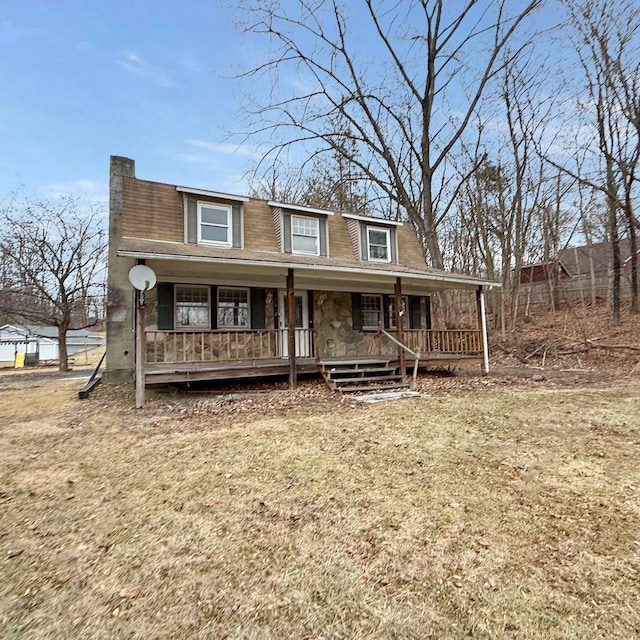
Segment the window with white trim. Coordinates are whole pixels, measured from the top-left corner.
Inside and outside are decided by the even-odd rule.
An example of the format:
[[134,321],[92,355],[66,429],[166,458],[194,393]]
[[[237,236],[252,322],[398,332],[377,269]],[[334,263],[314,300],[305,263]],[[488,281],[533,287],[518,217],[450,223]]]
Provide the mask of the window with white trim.
[[367,233],[368,257],[369,261],[387,262],[391,262],[390,239],[390,233],[389,229],[367,226]]
[[197,204],[198,226],[198,241],[199,243],[230,247],[232,246],[232,206],[200,201]]
[[319,230],[319,219],[292,215],[291,217],[292,253],[315,255],[320,255]]
[[[397,328],[396,322],[395,303],[395,297],[391,297],[389,301],[388,310],[389,324],[389,328],[393,329]],[[401,313],[404,319],[403,326],[405,329],[409,327],[409,324],[407,315],[407,311],[409,308],[408,297],[402,295],[402,300]]]
[[210,288],[207,286],[189,285],[175,285],[175,329],[208,329],[210,326]]
[[361,298],[362,316],[362,323],[363,329],[378,329],[378,323],[383,321],[383,313],[382,295],[377,295],[363,294]]
[[218,287],[217,315],[217,324],[218,328],[250,328],[249,303],[249,289],[245,288],[227,287]]

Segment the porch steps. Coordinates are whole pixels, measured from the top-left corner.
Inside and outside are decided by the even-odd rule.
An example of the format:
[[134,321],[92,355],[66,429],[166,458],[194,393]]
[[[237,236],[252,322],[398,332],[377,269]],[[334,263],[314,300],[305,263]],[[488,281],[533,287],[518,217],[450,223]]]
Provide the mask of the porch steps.
[[403,381],[402,376],[396,367],[390,365],[390,360],[362,358],[361,359],[339,360],[324,360],[319,363],[322,375],[329,387],[334,390],[342,392],[377,391],[383,391],[395,389],[406,389],[409,385]]

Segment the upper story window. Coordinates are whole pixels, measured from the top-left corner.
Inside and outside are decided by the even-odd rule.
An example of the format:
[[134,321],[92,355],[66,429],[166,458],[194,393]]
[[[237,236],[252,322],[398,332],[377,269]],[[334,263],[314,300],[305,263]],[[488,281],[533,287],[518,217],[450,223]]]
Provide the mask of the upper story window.
[[313,218],[291,215],[291,241],[292,253],[315,255],[320,255],[320,220],[317,218]]
[[199,201],[197,204],[198,226],[198,242],[217,245],[227,247],[231,247],[233,243],[232,238],[232,206]]
[[208,329],[210,325],[209,311],[210,307],[209,297],[210,293],[210,287],[206,286],[190,285],[175,285],[175,329]]
[[385,263],[398,263],[398,228],[403,226],[402,222],[390,220],[377,219],[372,217],[346,213],[341,213],[342,217],[345,218],[349,235],[356,258],[363,261]]
[[313,256],[329,256],[329,235],[328,218],[335,214],[331,211],[298,205],[292,205],[269,200],[268,205],[273,208],[273,218],[276,235],[280,248],[283,253]]
[[243,248],[243,204],[249,202],[248,197],[177,186],[176,190],[182,194],[184,205],[184,242],[192,244],[202,244],[220,248]]
[[391,262],[390,232],[389,229],[368,226],[366,231],[367,235],[368,260],[380,262]]

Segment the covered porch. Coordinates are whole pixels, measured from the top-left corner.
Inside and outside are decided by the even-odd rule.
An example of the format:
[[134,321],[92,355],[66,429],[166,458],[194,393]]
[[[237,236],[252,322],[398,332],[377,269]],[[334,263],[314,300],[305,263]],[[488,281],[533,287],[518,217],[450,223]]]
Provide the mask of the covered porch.
[[[295,362],[295,375],[317,373],[325,359],[348,361],[361,357],[354,353],[337,356],[318,352],[315,329],[294,328],[295,360],[288,356],[288,330],[228,331],[165,331],[149,330],[144,333],[145,384],[180,383],[198,381],[268,376],[291,376],[291,359]],[[419,366],[423,368],[467,364],[481,364],[483,359],[482,330],[437,330],[413,329],[402,331],[400,340],[408,349],[419,354]],[[374,334],[371,344],[375,346],[365,356],[377,358],[386,357],[395,367],[413,367],[415,361],[408,353],[403,362],[397,347],[381,330]],[[373,337],[363,334],[363,340]]]
[[[121,249],[119,254],[151,267],[157,276],[158,286],[135,303],[136,311],[145,317],[136,323],[136,374],[144,384],[230,379],[264,376],[288,376],[291,387],[295,387],[298,375],[320,371],[323,361],[383,357],[403,372],[412,367],[419,351],[419,367],[452,366],[463,362],[480,364],[482,373],[489,371],[484,303],[485,290],[494,284],[480,278],[394,264],[356,264],[343,260],[318,260],[306,256],[262,254],[247,258],[247,254],[179,255],[173,245],[140,241],[130,249]],[[456,328],[432,327],[431,296],[446,290],[467,292],[469,315],[465,323]],[[177,303],[185,304],[177,294],[187,288],[203,295],[205,320],[199,326],[185,327]]]

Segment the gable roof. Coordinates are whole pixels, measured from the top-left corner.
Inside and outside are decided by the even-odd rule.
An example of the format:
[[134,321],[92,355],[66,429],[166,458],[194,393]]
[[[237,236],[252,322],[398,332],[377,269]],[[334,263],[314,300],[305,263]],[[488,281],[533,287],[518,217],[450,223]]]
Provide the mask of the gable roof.
[[[569,247],[558,252],[559,261],[568,274],[572,276],[591,273],[591,261],[593,261],[593,268],[595,272],[607,271],[611,269],[612,261],[612,246],[610,242],[602,242],[576,247]],[[619,241],[621,260],[622,264],[630,258],[630,240],[626,238]]]

